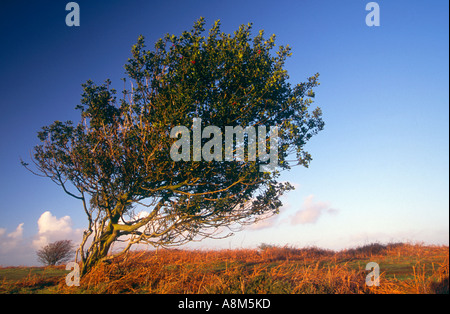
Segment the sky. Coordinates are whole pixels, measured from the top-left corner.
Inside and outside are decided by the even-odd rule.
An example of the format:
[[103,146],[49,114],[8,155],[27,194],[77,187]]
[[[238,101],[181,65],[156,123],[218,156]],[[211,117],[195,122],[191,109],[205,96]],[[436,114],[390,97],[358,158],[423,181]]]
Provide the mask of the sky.
[[313,246],[337,250],[375,242],[422,242],[428,244],[449,245],[449,2],[445,0],[378,1],[381,25],[369,27],[366,22],[368,0],[222,1],[166,1],[114,0],[76,1],[80,8],[80,26],[66,26],[66,1],[0,1],[0,8],[0,265],[38,265],[35,250],[50,242],[65,239],[79,240],[87,221],[80,203],[66,194],[49,179],[34,176],[20,165],[20,157],[29,162],[31,149],[38,144],[37,131],[56,120],[79,121],[78,111],[74,109],[81,99],[81,84],[91,79],[98,84],[109,78],[118,91],[122,90],[125,64],[139,35],[144,34],[148,48],[166,33],[177,34],[190,29],[198,17],[205,16],[207,29],[219,18],[224,32],[231,33],[242,24],[253,23],[253,35],[263,28],[266,35],[276,34],[276,44],[292,46],[292,55],[285,64],[292,83],[299,83],[319,71],[321,84],[316,90],[315,105],[322,108],[325,128],[305,146],[313,158],[309,168],[296,167],[282,175],[281,180],[290,182],[297,188],[283,197],[284,205],[278,216],[249,227],[229,238],[189,244],[185,248],[205,249],[254,248],[263,243],[276,245]]

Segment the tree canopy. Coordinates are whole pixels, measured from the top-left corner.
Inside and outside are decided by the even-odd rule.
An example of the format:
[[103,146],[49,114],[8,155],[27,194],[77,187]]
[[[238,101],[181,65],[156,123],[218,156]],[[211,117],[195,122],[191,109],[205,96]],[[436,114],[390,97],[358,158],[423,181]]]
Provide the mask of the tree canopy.
[[75,255],[74,246],[71,240],[60,240],[46,245],[40,249],[36,251],[37,257],[40,262],[46,265],[53,266],[59,264],[64,263],[68,261]]
[[[232,35],[221,32],[218,20],[206,34],[203,17],[195,22],[193,28],[177,36],[168,34],[156,42],[152,50],[146,50],[144,37],[140,36],[131,51],[132,55],[125,66],[124,88],[119,98],[110,80],[98,86],[89,80],[84,84],[81,102],[77,107],[81,116],[79,123],[57,121],[39,131],[38,136],[41,143],[34,148],[33,161],[37,169],[28,168],[36,174],[49,178],[71,196],[81,201],[89,222],[78,252],[82,265],[82,275],[97,263],[106,258],[111,245],[116,241],[126,241],[125,253],[134,243],[148,243],[155,246],[172,246],[207,237],[225,236],[229,233],[219,233],[226,227],[232,228],[251,223],[277,213],[282,205],[280,195],[294,188],[288,183],[278,181],[280,172],[296,165],[308,166],[312,158],[303,148],[308,140],[324,127],[320,108],[310,109],[314,96],[313,88],[318,85],[318,73],[310,77],[306,81],[292,86],[284,66],[291,53],[290,46],[279,46],[275,53],[275,34],[265,39],[263,30],[252,38],[250,24],[241,26]],[[277,168],[272,171],[260,171],[260,166],[266,164],[265,160],[234,159],[174,161],[169,152],[178,138],[171,136],[171,129],[181,125],[192,131],[194,121],[201,121],[201,127],[218,126],[223,134],[227,126],[254,127],[267,126],[267,136],[274,132],[268,127],[277,127]],[[202,146],[208,142],[211,134],[200,137]],[[265,139],[264,146],[269,150],[275,143]],[[191,144],[190,155],[197,154]],[[245,143],[249,145],[249,137],[245,136]],[[248,147],[243,153],[248,157]]]

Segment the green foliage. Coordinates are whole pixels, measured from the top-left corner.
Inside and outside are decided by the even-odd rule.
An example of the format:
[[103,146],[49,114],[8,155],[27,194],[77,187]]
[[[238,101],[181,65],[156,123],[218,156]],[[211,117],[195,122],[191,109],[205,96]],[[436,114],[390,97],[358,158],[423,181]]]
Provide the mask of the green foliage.
[[[303,148],[307,141],[324,127],[319,108],[309,110],[314,96],[313,88],[318,85],[318,73],[308,78],[307,82],[291,85],[287,72],[284,68],[286,58],[292,54],[289,46],[280,46],[274,55],[275,35],[265,38],[262,30],[252,39],[251,24],[241,26],[232,35],[220,32],[220,22],[216,21],[206,35],[202,18],[194,23],[192,31],[185,31],[179,36],[169,34],[156,42],[153,50],[146,50],[144,37],[140,36],[131,51],[132,55],[125,67],[128,78],[123,80],[132,87],[123,91],[121,99],[117,98],[109,80],[99,86],[90,81],[82,85],[84,90],[80,104],[76,107],[81,113],[81,120],[78,124],[56,121],[37,134],[41,144],[34,148],[34,161],[38,174],[48,177],[63,188],[66,193],[82,201],[89,223],[79,253],[84,264],[91,266],[106,256],[112,243],[120,238],[127,237],[129,244],[144,242],[157,246],[177,245],[196,239],[213,236],[220,226],[244,225],[277,213],[282,204],[279,197],[294,187],[288,183],[278,182],[279,172],[293,166],[287,160],[293,157],[299,165],[308,166],[311,156]],[[232,162],[173,162],[168,151],[175,140],[168,135],[174,126],[192,127],[193,118],[201,118],[203,126],[214,125],[224,130],[225,126],[278,126],[279,170],[271,173],[258,171],[262,161]],[[134,209],[140,205],[147,206],[145,217],[138,216]],[[87,251],[82,248],[91,235],[93,243]]]

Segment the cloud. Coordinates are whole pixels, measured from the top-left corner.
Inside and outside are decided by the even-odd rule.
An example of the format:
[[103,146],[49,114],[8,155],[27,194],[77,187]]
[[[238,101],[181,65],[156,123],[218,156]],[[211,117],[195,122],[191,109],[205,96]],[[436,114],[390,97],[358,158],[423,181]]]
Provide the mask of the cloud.
[[314,200],[314,195],[309,195],[304,201],[301,209],[296,212],[291,218],[291,224],[295,225],[300,224],[312,224],[317,222],[321,216],[325,213],[331,214],[335,214],[339,211],[337,209],[333,209],[328,202],[317,201],[316,203]]
[[10,247],[14,246],[17,242],[21,240],[23,235],[23,227],[24,223],[20,223],[15,230],[9,233],[5,236],[6,232],[6,228],[0,228],[0,245],[3,247]]
[[22,242],[23,236],[23,227],[24,223],[20,223],[16,228],[15,230],[7,234],[6,233],[6,229],[4,228],[0,228],[0,251],[1,255],[5,255],[5,256],[10,254],[21,245],[18,245]]
[[23,234],[23,227],[24,223],[20,223],[16,229],[16,230],[8,234],[7,237],[13,240],[20,240],[22,238]]
[[46,211],[41,215],[37,221],[38,231],[34,236],[28,237],[24,237],[24,223],[20,223],[15,229],[10,231],[5,228],[0,228],[0,265],[36,265],[36,250],[49,243],[60,240],[72,240],[76,244],[80,242],[82,235],[82,229],[73,229],[70,216],[66,216],[59,218],[53,215],[50,211]]
[[81,230],[77,229],[75,231],[72,227],[72,222],[70,216],[66,216],[59,218],[53,215],[50,211],[45,211],[39,218],[37,222],[38,226],[38,233],[32,243],[34,248],[40,248],[52,242],[60,240],[74,240],[78,239],[81,234]]
[[[289,223],[293,225],[304,224],[312,224],[316,223],[323,214],[335,214],[339,212],[337,209],[332,208],[329,202],[314,201],[314,195],[309,195],[304,201],[302,207],[289,217],[283,218],[279,218],[279,215],[275,215],[269,218],[263,219],[254,224],[249,227],[250,230],[257,230],[269,228],[277,226],[282,224]],[[281,213],[285,212],[289,210],[293,207],[290,202],[284,201],[284,204],[280,210]]]
[[[144,210],[143,210],[139,212],[138,213],[131,216],[131,220],[134,221],[144,218],[145,218],[150,215],[150,213]],[[147,226],[145,225],[141,227],[136,230],[144,233]]]

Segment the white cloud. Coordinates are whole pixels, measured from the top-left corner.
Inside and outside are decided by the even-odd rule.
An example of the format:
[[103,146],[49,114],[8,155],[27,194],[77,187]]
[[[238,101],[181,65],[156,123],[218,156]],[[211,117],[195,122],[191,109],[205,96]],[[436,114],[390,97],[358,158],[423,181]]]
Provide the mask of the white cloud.
[[37,222],[38,226],[38,233],[32,243],[34,248],[40,248],[45,245],[52,242],[60,240],[74,240],[78,239],[81,234],[81,230],[77,229],[73,230],[72,226],[72,222],[70,216],[66,216],[59,218],[53,215],[50,211],[45,211],[40,217]]
[[80,242],[82,234],[82,229],[72,229],[72,221],[70,217],[66,216],[59,218],[53,215],[50,211],[45,211],[39,218],[37,222],[38,229],[38,233],[31,237],[24,237],[24,223],[20,223],[13,231],[5,228],[0,228],[0,265],[36,265],[36,250],[49,243],[60,240],[72,240],[76,244]]
[[0,228],[0,252],[2,255],[11,254],[12,251],[19,246],[18,244],[22,241],[23,235],[23,227],[24,223],[20,223],[16,228],[15,230],[7,234],[6,233],[6,229],[4,228]]
[[7,237],[14,240],[20,240],[22,238],[23,234],[23,227],[24,223],[20,223],[16,229],[16,230],[8,234]]
[[316,223],[322,214],[326,213],[333,214],[337,213],[339,211],[330,207],[332,206],[327,202],[317,201],[316,203],[314,200],[314,195],[309,195],[304,201],[302,208],[295,213],[291,218],[291,224],[295,225],[300,224]]
[[52,215],[50,211],[47,211],[42,214],[38,220],[38,229],[40,234],[50,233],[57,232],[61,232],[65,233],[71,231],[71,219],[69,216],[65,216],[59,219]]

